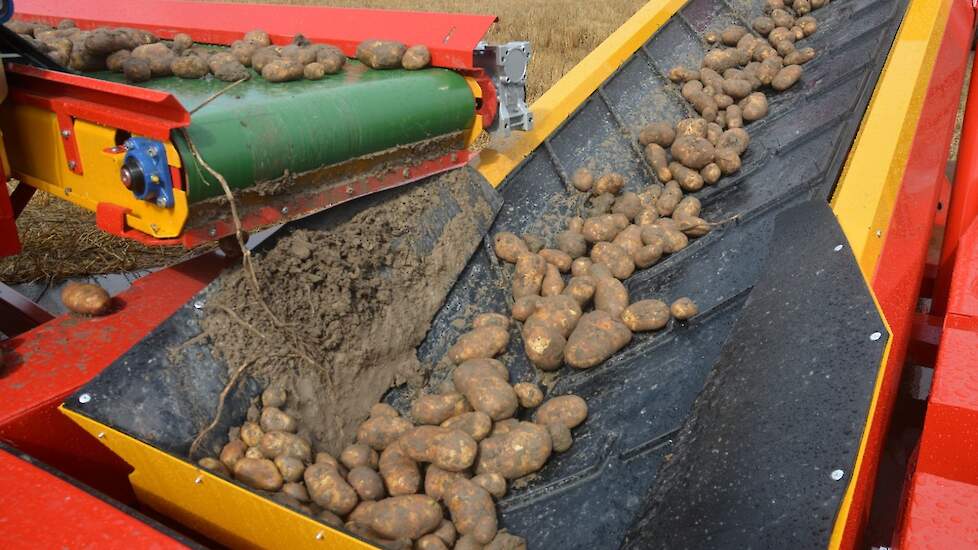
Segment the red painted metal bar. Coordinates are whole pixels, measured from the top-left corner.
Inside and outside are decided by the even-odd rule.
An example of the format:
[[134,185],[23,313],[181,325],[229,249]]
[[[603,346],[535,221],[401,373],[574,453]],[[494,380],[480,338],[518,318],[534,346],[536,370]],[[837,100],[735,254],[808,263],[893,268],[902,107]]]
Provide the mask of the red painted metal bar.
[[18,457],[0,450],[0,474],[3,480],[3,489],[0,493],[0,524],[3,534],[4,548],[11,549],[66,548],[99,548],[127,550],[132,548],[175,549],[186,546],[122,510]]
[[12,289],[0,281],[0,331],[8,337],[12,337],[28,331],[54,318],[50,313],[32,301]]
[[495,21],[495,16],[299,6],[229,3],[209,3],[165,0],[87,0],[80,2],[66,2],[62,0],[19,0],[16,4],[17,18],[44,22],[55,26],[62,18],[72,18],[82,29],[103,26],[124,26],[147,29],[167,39],[179,32],[187,33],[196,41],[219,44],[229,44],[250,30],[260,28],[269,32],[275,43],[288,43],[298,32],[313,41],[330,43],[339,47],[349,56],[354,56],[357,44],[368,39],[384,39],[397,40],[410,45],[423,43],[431,50],[433,65],[448,68],[473,69],[473,51]]
[[863,458],[856,476],[856,485],[848,519],[843,536],[843,548],[859,547],[871,504],[880,458],[892,413],[910,337],[934,219],[955,122],[955,110],[948,105],[957,105],[964,77],[974,26],[974,12],[966,1],[954,2],[925,99],[918,130],[915,136],[876,272],[872,280],[872,287],[892,332],[891,345]]
[[[12,203],[14,218],[19,217],[22,212],[29,202],[35,193],[36,188],[25,184],[19,183],[10,197]],[[6,181],[6,175],[2,176]]]
[[0,257],[9,256],[17,254],[21,251],[21,245],[15,220],[19,213],[15,208],[10,196],[6,182],[7,178],[1,165],[0,168]]
[[[230,263],[217,253],[211,253],[138,279],[127,291],[114,297],[114,312],[103,317],[87,318],[70,315],[61,316],[31,331],[0,343],[4,363],[0,375],[0,439],[79,480],[126,503],[132,496],[127,477],[129,469],[125,463],[56,410],[66,397],[84,385],[156,327],[217,276]],[[8,482],[0,470],[0,486]]]

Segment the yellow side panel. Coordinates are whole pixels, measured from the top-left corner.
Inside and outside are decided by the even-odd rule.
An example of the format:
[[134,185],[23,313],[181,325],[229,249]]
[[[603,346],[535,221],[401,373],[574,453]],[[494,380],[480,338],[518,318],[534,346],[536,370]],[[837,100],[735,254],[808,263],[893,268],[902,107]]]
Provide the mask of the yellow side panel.
[[493,143],[480,154],[477,169],[493,186],[498,186],[512,170],[538,146],[622,64],[685,4],[688,0],[652,0],[645,5],[552,87],[531,106],[535,126],[532,131],[514,133]]
[[330,528],[312,519],[267,499],[211,473],[62,407],[60,411],[90,433],[134,468],[129,477],[138,498],[155,509],[189,527],[230,547],[239,548],[342,550],[374,548],[368,544],[352,536]]
[[[116,130],[81,120],[75,120],[73,130],[78,147],[83,174],[79,175],[68,169],[64,143],[54,113],[35,107],[8,103],[0,108],[0,125],[3,131],[4,143],[12,170],[12,176],[32,186],[72,202],[88,210],[95,211],[99,203],[109,203],[128,208],[131,212],[127,217],[127,225],[155,238],[178,237],[188,215],[187,195],[181,190],[174,190],[175,203],[173,208],[160,208],[153,203],[137,199],[122,184],[119,173],[125,154],[110,151],[116,144]],[[179,167],[180,159],[172,144],[165,143],[169,164]]]

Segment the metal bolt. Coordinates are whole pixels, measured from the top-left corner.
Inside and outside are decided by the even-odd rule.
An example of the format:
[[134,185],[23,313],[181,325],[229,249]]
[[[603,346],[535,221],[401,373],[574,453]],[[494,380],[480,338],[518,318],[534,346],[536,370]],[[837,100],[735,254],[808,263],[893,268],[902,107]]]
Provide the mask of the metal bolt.
[[204,308],[205,303],[202,301],[198,300],[193,303],[194,308],[199,310]]
[[62,137],[65,138],[69,138],[71,135],[71,131],[67,129],[65,129],[60,132]]
[[67,165],[70,170],[74,170],[75,169],[77,165],[76,161],[72,160],[69,160],[67,164]]
[[323,531],[319,531],[315,536],[315,539],[318,540],[323,540],[325,535]]
[[283,206],[280,210],[283,215],[287,215],[289,211],[289,209],[287,206]]
[[208,230],[208,235],[212,237],[216,236],[217,232],[216,228],[212,228]]
[[159,226],[156,224],[151,224],[150,226],[151,230],[155,233],[158,233],[159,231]]
[[882,336],[881,332],[876,331],[878,332],[873,332],[870,336],[870,340],[873,341],[879,341]]
[[203,480],[203,478],[202,476],[198,476],[194,481],[195,484],[202,484]]
[[150,180],[154,183],[159,183],[160,181],[160,180],[159,176],[154,174],[150,176]]
[[104,439],[106,434],[104,433],[106,432],[100,432],[97,434],[97,438],[102,439]]
[[834,247],[834,251],[836,251],[837,252],[842,250],[843,249],[843,245],[840,244]]
[[882,234],[882,232],[881,230],[877,230],[875,233],[875,234],[877,238],[881,238]]
[[844,475],[844,474],[843,470],[839,469],[837,469],[832,471],[830,475],[831,479],[837,481],[842,479]]
[[346,188],[346,193],[349,195],[353,195],[354,193],[354,189],[352,185],[348,185]]
[[166,206],[167,202],[166,198],[164,196],[160,196],[158,197],[157,197],[155,202],[157,206],[162,208]]
[[91,401],[91,395],[87,393],[84,393],[80,395],[78,399],[81,404],[85,404]]
[[151,157],[156,157],[158,153],[158,151],[156,147],[149,147],[147,150],[147,154]]
[[65,187],[64,190],[65,195],[69,195],[72,191],[72,188],[70,187]]

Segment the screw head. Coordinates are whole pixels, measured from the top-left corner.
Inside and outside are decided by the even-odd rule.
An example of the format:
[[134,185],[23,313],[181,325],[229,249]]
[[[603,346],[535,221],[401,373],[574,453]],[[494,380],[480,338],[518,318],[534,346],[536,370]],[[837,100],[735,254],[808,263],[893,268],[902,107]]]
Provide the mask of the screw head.
[[882,232],[881,230],[877,230],[875,233],[875,234],[877,238],[881,238],[882,234]]
[[402,177],[406,178],[410,176],[410,169],[408,168],[404,168],[402,171]]
[[834,251],[839,252],[837,251],[841,251],[843,249],[843,245],[839,244],[834,247]]
[[354,189],[352,185],[348,185],[346,188],[346,193],[349,195],[353,195],[354,193]]
[[208,230],[208,235],[212,237],[216,236],[217,232],[216,228],[212,228]]
[[840,469],[835,469],[837,470],[833,470],[830,474],[831,479],[837,481],[841,480],[844,476],[844,472]]
[[286,206],[283,206],[280,211],[284,215],[288,214],[289,210],[290,209]]
[[87,393],[84,393],[79,396],[78,400],[81,404],[85,404],[91,401],[91,395]]
[[106,432],[100,432],[97,434],[97,438],[102,439],[104,439],[106,434],[104,433]]
[[202,484],[203,480],[203,477],[201,476],[197,476],[199,477],[195,478],[194,483],[200,485],[198,484]]
[[193,303],[193,307],[198,310],[203,309],[205,304],[203,301],[199,300]]
[[870,336],[870,340],[873,341],[879,341],[882,336],[881,332],[877,331],[878,332],[873,332]]
[[161,196],[160,196],[156,198],[155,202],[158,207],[165,207],[167,202],[165,197]]
[[71,131],[67,129],[65,129],[60,132],[60,133],[62,137],[67,138],[71,136]]
[[320,531],[316,533],[315,538],[317,540],[323,540],[324,536],[324,532],[322,531]]
[[67,164],[67,165],[70,170],[74,170],[75,169],[77,165],[76,161],[72,160],[69,160]]
[[158,153],[158,151],[156,147],[149,147],[147,150],[147,154],[151,157],[156,157]]

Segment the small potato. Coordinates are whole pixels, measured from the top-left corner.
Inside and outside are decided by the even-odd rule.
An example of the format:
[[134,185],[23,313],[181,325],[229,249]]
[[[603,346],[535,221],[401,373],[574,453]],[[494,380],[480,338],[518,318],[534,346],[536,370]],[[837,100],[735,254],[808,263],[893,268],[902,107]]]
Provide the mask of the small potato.
[[106,66],[108,70],[115,72],[123,72],[122,64],[131,57],[131,52],[128,50],[119,50],[106,57]]
[[573,440],[570,429],[565,425],[561,423],[551,423],[546,425],[546,427],[551,438],[553,451],[559,453],[567,451],[572,446]]
[[543,393],[536,384],[525,382],[521,382],[514,385],[514,391],[516,392],[520,405],[525,408],[534,408],[540,405],[543,399]]
[[280,58],[269,61],[262,67],[261,74],[264,79],[270,82],[285,82],[298,80],[304,77],[304,66],[299,62],[293,59]]
[[702,207],[700,200],[693,196],[685,196],[680,202],[675,209],[672,216],[673,220],[679,220],[686,217],[694,217],[699,215]]
[[686,297],[675,300],[670,307],[670,311],[673,317],[679,320],[687,320],[698,314],[698,307],[692,300]]
[[529,251],[534,253],[538,253],[545,247],[545,243],[543,239],[539,236],[531,233],[527,233],[522,236],[523,241],[525,242]]
[[595,282],[593,278],[587,275],[581,275],[572,277],[564,289],[563,294],[572,298],[582,307],[592,300],[595,290]]
[[716,183],[722,177],[722,173],[719,167],[716,163],[712,163],[700,170],[700,175],[706,185],[711,185]]
[[317,62],[313,62],[306,65],[303,71],[303,75],[306,80],[320,80],[326,76],[326,70],[325,66]]
[[219,457],[221,462],[230,470],[232,470],[237,462],[244,457],[245,452],[248,448],[247,444],[239,439],[236,439],[231,441],[223,447]]
[[613,195],[617,195],[621,191],[624,186],[624,179],[620,174],[612,172],[602,176],[595,182],[591,191],[593,195],[600,195],[605,193],[609,193]]
[[661,259],[663,252],[663,244],[654,244],[652,245],[645,245],[638,250],[633,256],[633,260],[635,261],[637,267],[643,269],[650,267],[656,263]]
[[[636,215],[641,211],[642,207],[641,202],[637,194],[633,192],[625,192],[616,198],[615,202],[612,208],[612,214],[624,214],[630,222]],[[570,262],[566,262],[569,271]],[[567,270],[561,270],[566,272]]]
[[272,459],[282,455],[291,456],[307,462],[312,458],[311,446],[308,440],[295,434],[281,431],[271,431],[263,434],[258,446],[262,453],[267,458]]
[[282,431],[294,433],[297,431],[298,425],[297,421],[286,413],[275,407],[265,407],[262,411],[260,419],[260,425],[263,431],[267,432],[272,431]]
[[588,412],[587,404],[581,397],[574,395],[562,395],[548,400],[539,407],[534,416],[534,422],[543,425],[554,423],[559,423],[571,428],[578,426],[586,419]]
[[316,63],[323,66],[325,74],[338,74],[346,64],[347,59],[342,50],[333,46],[321,45],[317,45],[316,56]]
[[442,509],[434,499],[424,495],[405,495],[392,497],[376,502],[369,510],[365,517],[366,526],[379,535],[387,539],[417,539],[437,529],[442,519]]
[[521,238],[510,232],[499,232],[494,237],[493,242],[496,255],[504,261],[515,264],[518,260],[520,255],[528,251],[526,244]]
[[402,59],[406,52],[406,48],[404,44],[394,41],[372,40],[367,40],[358,45],[356,52],[357,59],[365,65],[373,69],[389,69],[401,67]]
[[742,128],[736,128],[725,131],[718,140],[717,149],[731,149],[741,156],[747,149],[750,142],[749,134]]
[[97,316],[106,314],[110,310],[112,301],[108,293],[100,285],[89,283],[78,283],[70,282],[62,289],[61,300],[67,309],[76,314]]
[[262,46],[255,42],[239,40],[232,43],[230,49],[231,55],[240,63],[246,67],[252,66],[252,62],[253,56],[256,52]]
[[569,272],[573,259],[569,254],[557,249],[543,248],[538,253],[547,263],[556,267],[561,273]]
[[281,408],[286,404],[287,398],[287,392],[280,386],[270,386],[263,391],[261,395],[262,407],[268,407]]
[[482,411],[474,411],[452,417],[441,423],[441,427],[451,429],[459,430],[467,434],[477,442],[488,436],[492,429],[492,419]]
[[402,67],[407,70],[419,70],[428,66],[431,62],[431,54],[427,47],[423,45],[415,45],[406,49],[401,61]]
[[671,148],[671,152],[673,156],[678,162],[687,167],[697,170],[702,168],[713,161],[714,151],[713,145],[703,137],[684,136],[676,139]]
[[777,49],[777,43],[784,41],[791,43],[794,43],[795,39],[794,33],[790,30],[791,26],[777,26],[768,37],[769,43]]
[[582,167],[575,171],[571,180],[572,185],[579,191],[584,192],[590,191],[594,183],[594,178],[590,170]]
[[474,373],[470,375],[462,368],[473,363],[470,361],[462,365],[454,371],[452,379],[456,386],[464,395],[474,410],[484,412],[495,421],[505,419],[513,416],[518,408],[518,400],[512,388],[505,380],[492,375]]
[[723,110],[733,104],[734,100],[733,98],[726,94],[718,94],[713,96],[719,110]]
[[122,62],[121,67],[126,80],[132,83],[146,82],[152,78],[152,74],[149,62],[144,59],[131,57]]
[[198,460],[198,465],[203,468],[217,475],[226,476],[230,476],[230,471],[223,462],[212,457],[205,457]]
[[760,63],[756,73],[758,78],[763,85],[770,85],[774,78],[780,71],[783,67],[783,62],[781,58],[777,56],[773,56],[766,59]]
[[721,148],[716,150],[715,161],[716,165],[720,168],[722,174],[727,175],[733,174],[740,170],[742,163],[739,155],[734,150],[723,148]]
[[379,456],[375,450],[363,443],[358,443],[347,446],[341,453],[339,460],[347,469],[351,470],[360,466],[364,466],[372,468],[376,468],[378,464]]
[[774,78],[771,83],[772,88],[779,91],[783,91],[788,89],[794,85],[801,77],[803,71],[801,65],[788,65],[783,68]]
[[[568,257],[571,258],[571,262],[587,253],[587,242],[583,235],[578,231],[567,230],[558,233],[555,239],[557,249],[563,253]],[[568,268],[571,266],[569,262]]]
[[634,262],[628,252],[622,247],[612,243],[604,242],[599,242],[594,245],[591,252],[591,258],[594,263],[605,265],[611,272],[614,277],[620,280],[626,279],[634,273],[635,267]]
[[732,105],[726,109],[726,115],[727,127],[730,129],[742,128],[744,123],[742,115],[742,111],[738,105]]
[[[442,540],[446,546],[451,547],[455,545],[457,534],[454,524],[449,519],[443,519],[437,529],[431,534]],[[515,548],[512,550],[520,550]]]
[[[806,63],[814,58],[816,53],[814,49],[810,47],[799,49],[791,53],[784,58],[784,63],[789,66],[797,66]],[[772,80],[772,86],[774,83]]]
[[366,466],[358,466],[351,469],[347,477],[347,482],[357,493],[360,499],[366,501],[375,501],[384,497],[385,493],[383,481],[379,474],[374,470]]
[[464,536],[471,535],[479,544],[486,544],[492,541],[497,531],[497,522],[495,506],[489,492],[471,480],[463,479],[457,479],[447,490],[445,501],[457,530]]
[[589,257],[583,256],[585,257],[576,258],[572,264],[571,271],[572,276],[579,277],[588,274],[590,268],[593,263]]
[[785,9],[773,9],[770,15],[776,26],[777,27],[789,28],[795,24],[795,18]]
[[[568,340],[568,344],[565,350],[565,362],[573,368],[586,369],[600,364],[630,342],[632,335],[626,326],[618,320],[624,307],[614,316],[603,310],[596,310],[583,316],[577,327]],[[599,283],[598,291],[606,281],[602,279]]]
[[677,253],[689,245],[687,236],[676,228],[665,228],[662,232],[665,241],[664,252],[671,254]]
[[584,222],[584,218],[578,216],[568,218],[567,223],[567,231],[579,232],[582,230]]
[[766,36],[777,26],[771,17],[765,16],[759,16],[752,21],[752,28],[762,36]]
[[421,474],[417,464],[401,451],[398,445],[394,444],[387,447],[381,454],[378,466],[379,472],[384,482],[388,494],[395,496],[414,494],[418,491],[421,483]]
[[541,297],[536,295],[529,295],[519,298],[514,302],[511,313],[514,319],[521,322],[526,320],[536,309]]
[[592,196],[589,201],[590,206],[588,210],[588,217],[595,217],[601,215],[608,214],[615,201],[615,196],[609,193],[605,193],[597,196]]
[[694,192],[700,190],[703,186],[705,182],[698,171],[687,167],[677,162],[671,162],[669,167],[675,177],[675,181],[683,191],[690,192]]
[[303,482],[290,482],[283,484],[281,492],[295,499],[300,502],[309,502],[310,498]]
[[714,98],[716,91],[709,93],[705,92],[693,93],[689,95],[688,100],[703,119],[709,122],[714,122],[720,109]]
[[463,395],[457,392],[452,392],[447,394],[435,395],[423,395],[412,404],[411,414],[417,423],[423,425],[438,425],[452,417],[462,414],[471,410]]
[[283,482],[283,478],[273,462],[266,459],[242,458],[236,462],[233,469],[235,479],[253,488],[268,491],[276,491],[281,488]]
[[566,343],[564,336],[555,328],[546,325],[526,326],[523,331],[524,350],[531,363],[538,368],[545,371],[551,371],[559,369],[563,361],[563,354]]
[[660,216],[669,216],[683,196],[683,191],[678,182],[674,181],[668,183],[656,203],[656,209]]
[[678,66],[671,69],[668,74],[668,78],[673,82],[686,82],[699,79],[699,71],[682,66]]
[[704,83],[699,80],[691,80],[683,85],[681,89],[681,94],[685,99],[689,100],[689,98],[696,94],[704,91]]
[[448,351],[448,357],[454,364],[460,364],[470,359],[479,358],[491,358],[505,351],[509,338],[508,330],[497,326],[489,326],[473,330],[460,336],[456,342]]
[[594,299],[595,309],[599,311],[603,311],[617,318],[628,305],[628,293],[626,287],[618,280],[612,277],[596,278]]
[[730,25],[720,32],[720,38],[724,45],[731,46],[736,46],[742,37],[748,33],[747,29],[738,25]]
[[382,451],[388,446],[414,427],[411,422],[401,417],[381,416],[383,417],[372,417],[360,425],[357,434],[357,441],[368,445],[375,450]]
[[247,446],[258,446],[264,434],[264,432],[256,422],[248,421],[242,425],[239,434],[240,437]]
[[759,120],[768,114],[768,102],[766,96],[761,92],[754,92],[742,101],[740,105],[742,112],[743,120],[749,122]]
[[712,145],[716,146],[719,139],[723,132],[723,130],[718,124],[714,123],[709,123],[707,129],[707,134],[706,138]]
[[679,230],[689,237],[699,238],[707,234],[712,230],[711,225],[700,217],[688,217],[682,219],[679,224]]
[[817,21],[814,17],[810,15],[806,15],[797,19],[795,23],[801,28],[805,36],[807,37],[813,34],[817,31]]
[[278,469],[285,482],[295,482],[300,480],[305,469],[305,466],[302,461],[294,457],[283,455],[275,458],[273,462]]
[[398,417],[400,416],[396,409],[385,403],[377,403],[371,407],[370,414],[370,418],[389,417]]
[[715,44],[720,41],[720,36],[718,32],[714,31],[709,31],[703,35],[704,41],[708,44]]
[[[541,297],[555,296],[561,294],[565,285],[562,277],[557,267],[549,262],[546,267],[546,272],[541,287]],[[567,264],[569,269],[570,260],[568,260]]]
[[414,546],[415,550],[449,550],[449,546],[440,538],[433,534],[429,534],[422,537],[416,541]]
[[472,475],[466,472],[452,472],[444,470],[434,465],[430,465],[425,472],[424,489],[424,493],[439,502],[444,499],[449,488],[457,479],[468,479]]
[[493,435],[480,442],[476,471],[479,475],[490,472],[498,473],[508,480],[516,479],[537,471],[544,466],[552,451],[552,445],[547,429],[531,422],[518,422],[504,433]]
[[253,42],[261,46],[271,46],[271,40],[269,34],[263,30],[257,29],[249,31],[244,35],[243,40]]
[[665,122],[654,122],[643,127],[639,134],[639,143],[644,146],[651,144],[655,144],[661,147],[670,147],[676,136],[676,133],[673,127]]
[[430,463],[446,471],[462,471],[473,464],[478,448],[477,443],[464,432],[437,426],[419,426],[402,436],[398,441],[399,448],[410,458],[417,462]]
[[663,183],[667,182],[673,179],[673,175],[668,167],[668,158],[665,149],[656,143],[651,143],[646,146],[645,151],[646,160],[653,169],[658,180]]
[[658,219],[659,215],[657,211],[654,207],[645,208],[635,217],[635,224],[641,226],[647,225],[653,223]]
[[619,228],[614,220],[613,215],[607,214],[586,219],[581,232],[584,237],[587,241],[592,243],[612,241],[623,228]]
[[510,323],[509,318],[502,314],[496,313],[484,313],[476,316],[473,321],[472,325],[474,329],[477,329],[490,326],[494,326],[506,329],[508,329]]
[[629,305],[621,315],[623,323],[633,332],[641,332],[654,330],[658,330],[666,326],[670,318],[670,309],[668,305],[659,300],[651,299],[647,299]]

